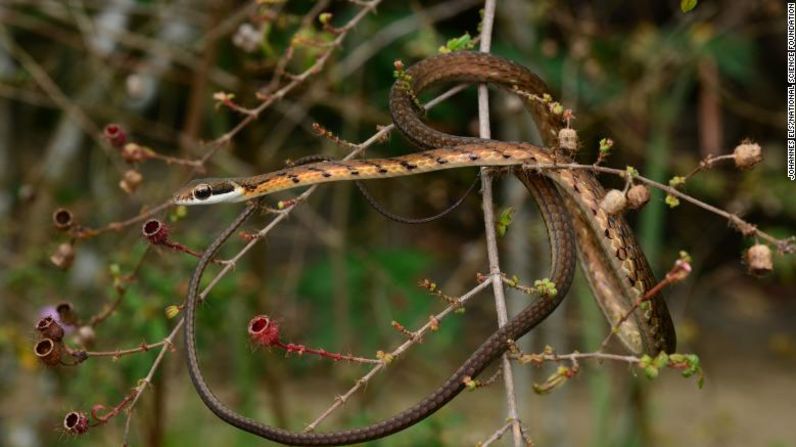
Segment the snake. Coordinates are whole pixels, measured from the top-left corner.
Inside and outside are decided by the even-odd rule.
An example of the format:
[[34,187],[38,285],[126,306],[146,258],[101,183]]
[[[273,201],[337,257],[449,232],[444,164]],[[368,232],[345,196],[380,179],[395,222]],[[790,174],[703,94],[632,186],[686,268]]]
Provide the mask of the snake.
[[[517,340],[546,318],[557,307],[571,286],[577,257],[598,304],[621,343],[633,354],[674,352],[677,337],[663,297],[656,296],[639,303],[656,282],[648,262],[623,215],[610,215],[598,205],[606,192],[591,171],[570,169],[538,169],[533,167],[554,165],[567,157],[557,147],[557,136],[564,122],[543,98],[549,98],[549,90],[543,81],[526,67],[498,56],[478,52],[461,51],[429,57],[410,66],[394,84],[390,92],[390,109],[394,124],[420,151],[389,158],[354,159],[343,161],[330,160],[296,166],[250,177],[195,179],[176,192],[173,199],[176,204],[185,205],[250,202],[250,206],[206,248],[190,279],[185,308],[184,340],[186,364],[193,384],[204,404],[225,422],[257,436],[287,445],[345,445],[378,439],[407,428],[436,412],[463,390],[467,379],[475,378],[509,348],[511,340]],[[549,275],[558,293],[539,297],[489,336],[445,382],[413,406],[387,419],[362,427],[329,432],[297,432],[267,425],[237,413],[218,399],[209,387],[200,369],[196,348],[196,319],[200,282],[204,271],[223,243],[254,211],[257,199],[276,192],[323,183],[397,177],[471,166],[506,166],[526,187],[536,202],[549,236],[551,265]],[[450,82],[493,84],[519,96],[533,117],[546,148],[524,142],[512,142],[451,135],[435,130],[425,123],[417,95],[431,87]]]

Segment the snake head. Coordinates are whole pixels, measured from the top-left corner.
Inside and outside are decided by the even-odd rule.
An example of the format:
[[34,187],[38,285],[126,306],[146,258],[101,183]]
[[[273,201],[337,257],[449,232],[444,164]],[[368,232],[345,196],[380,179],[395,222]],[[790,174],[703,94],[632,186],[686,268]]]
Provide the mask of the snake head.
[[227,203],[238,202],[246,200],[245,192],[244,188],[234,181],[227,179],[214,179],[202,179],[191,181],[174,194],[173,198],[175,205],[203,205],[219,203]]

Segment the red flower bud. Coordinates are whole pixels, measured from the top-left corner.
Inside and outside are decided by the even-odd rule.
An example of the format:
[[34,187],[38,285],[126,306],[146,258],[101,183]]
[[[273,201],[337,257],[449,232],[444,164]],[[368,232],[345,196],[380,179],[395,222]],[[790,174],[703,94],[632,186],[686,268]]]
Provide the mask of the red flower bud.
[[107,125],[104,129],[103,133],[105,137],[111,145],[115,148],[122,148],[127,141],[126,133],[120,125],[111,123]]

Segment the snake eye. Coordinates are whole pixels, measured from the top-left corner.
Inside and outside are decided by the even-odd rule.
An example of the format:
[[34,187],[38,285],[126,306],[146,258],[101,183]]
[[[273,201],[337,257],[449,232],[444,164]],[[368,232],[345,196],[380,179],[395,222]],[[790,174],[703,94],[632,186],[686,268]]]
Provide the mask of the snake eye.
[[196,186],[193,190],[193,196],[198,200],[205,200],[211,196],[212,192],[211,187],[207,184],[201,184]]

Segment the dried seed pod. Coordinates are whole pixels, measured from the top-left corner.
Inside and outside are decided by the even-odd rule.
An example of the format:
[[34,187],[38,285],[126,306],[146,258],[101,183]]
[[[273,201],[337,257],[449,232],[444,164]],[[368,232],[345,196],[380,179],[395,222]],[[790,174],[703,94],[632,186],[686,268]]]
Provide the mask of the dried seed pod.
[[760,145],[756,143],[747,140],[743,142],[735,148],[734,153],[736,167],[743,169],[747,169],[752,167],[762,161],[762,151]]
[[248,333],[252,342],[258,345],[265,346],[271,346],[278,342],[279,342],[279,324],[265,315],[257,315],[250,320],[248,327]]
[[134,143],[126,143],[122,149],[121,155],[124,160],[129,163],[133,163],[140,162],[149,158],[151,158],[151,150],[147,148]]
[[34,348],[34,352],[37,358],[43,363],[49,366],[54,366],[60,364],[63,350],[63,345],[60,343],[48,338],[45,338],[37,342]]
[[150,219],[143,224],[142,229],[142,235],[153,244],[163,244],[168,240],[169,232],[168,226],[164,223],[156,219]]
[[132,194],[136,190],[143,180],[142,174],[138,171],[134,169],[130,169],[125,172],[122,179],[119,183],[119,187],[127,193]]
[[43,337],[50,339],[56,342],[60,342],[63,338],[64,334],[64,329],[55,319],[50,316],[46,316],[38,321],[36,325],[36,330],[40,332]]
[[67,302],[61,302],[56,307],[56,311],[58,315],[59,320],[65,324],[70,325],[76,325],[78,320],[77,316],[71,303]]
[[644,185],[636,184],[629,189],[626,195],[627,201],[628,206],[632,209],[638,209],[644,206],[650,199],[650,192],[648,188]]
[[55,252],[51,255],[50,260],[56,267],[66,270],[66,269],[70,268],[74,260],[75,254],[74,246],[70,243],[60,243]]
[[749,270],[749,272],[757,276],[761,276],[765,274],[770,273],[773,269],[772,253],[771,250],[767,245],[758,243],[748,249],[745,256],[745,261]]
[[578,140],[577,133],[575,129],[567,128],[563,128],[558,132],[559,147],[564,150],[571,152],[577,152]]
[[616,214],[622,212],[626,208],[627,200],[623,192],[617,189],[613,189],[608,191],[600,204],[600,208],[609,214]]
[[63,422],[63,426],[66,431],[71,434],[78,435],[82,434],[88,431],[89,427],[89,421],[87,416],[84,412],[71,411],[65,415]]
[[65,208],[58,208],[53,212],[52,217],[53,223],[55,227],[59,230],[66,230],[73,226],[74,221],[72,212]]

